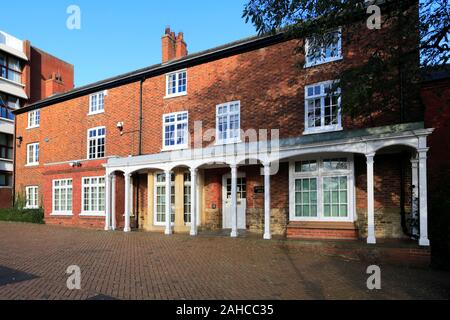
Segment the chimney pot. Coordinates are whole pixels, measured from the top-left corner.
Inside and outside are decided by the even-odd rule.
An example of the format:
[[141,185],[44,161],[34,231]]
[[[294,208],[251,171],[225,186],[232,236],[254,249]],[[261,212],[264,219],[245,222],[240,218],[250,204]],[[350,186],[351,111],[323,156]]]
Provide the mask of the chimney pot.
[[184,40],[184,33],[180,32],[176,36],[175,32],[171,31],[170,27],[166,27],[165,34],[162,38],[162,62],[165,63],[171,61],[175,59],[180,59],[188,54],[187,46]]

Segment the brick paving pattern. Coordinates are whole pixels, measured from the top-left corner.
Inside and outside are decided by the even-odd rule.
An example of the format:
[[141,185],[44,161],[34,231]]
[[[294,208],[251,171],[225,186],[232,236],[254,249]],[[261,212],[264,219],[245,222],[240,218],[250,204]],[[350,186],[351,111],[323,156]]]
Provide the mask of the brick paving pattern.
[[[126,234],[122,232],[108,232],[74,229],[51,226],[9,223],[0,223],[0,266],[35,275],[35,279],[0,286],[0,299],[92,299],[105,297],[119,299],[294,299],[448,299],[450,295],[450,274],[433,270],[382,264],[382,291],[369,291],[366,287],[368,261],[343,255],[338,256],[318,251],[306,250],[302,242],[274,240],[270,241],[251,238],[230,239],[226,237],[174,235],[169,237],[159,234],[138,232]],[[65,272],[70,265],[79,265],[82,272],[82,290],[69,291],[66,286],[68,276]]]

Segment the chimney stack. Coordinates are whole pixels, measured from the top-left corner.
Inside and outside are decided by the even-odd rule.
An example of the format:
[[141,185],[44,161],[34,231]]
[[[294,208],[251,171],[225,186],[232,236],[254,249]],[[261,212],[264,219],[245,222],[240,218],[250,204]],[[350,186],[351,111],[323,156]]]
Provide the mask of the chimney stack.
[[61,93],[65,91],[63,81],[61,76],[60,73],[53,72],[49,78],[45,82],[45,94],[44,98],[47,98],[59,93]]
[[187,46],[184,40],[184,35],[181,31],[176,37],[175,32],[171,31],[170,27],[166,27],[165,32],[162,38],[162,62],[165,63],[177,59],[184,57],[188,54]]

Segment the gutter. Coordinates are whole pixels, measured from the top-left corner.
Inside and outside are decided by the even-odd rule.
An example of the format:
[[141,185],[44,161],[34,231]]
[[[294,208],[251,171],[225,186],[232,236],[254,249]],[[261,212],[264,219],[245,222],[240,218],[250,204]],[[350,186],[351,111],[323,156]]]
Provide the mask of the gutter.
[[169,63],[156,65],[129,73],[124,75],[109,79],[83,87],[31,104],[24,108],[19,109],[13,112],[16,115],[28,112],[33,110],[42,108],[97,92],[136,82],[144,78],[148,78],[171,72],[227,57],[241,53],[254,50],[290,40],[282,31],[274,35],[253,38],[227,46],[209,50],[183,58]]

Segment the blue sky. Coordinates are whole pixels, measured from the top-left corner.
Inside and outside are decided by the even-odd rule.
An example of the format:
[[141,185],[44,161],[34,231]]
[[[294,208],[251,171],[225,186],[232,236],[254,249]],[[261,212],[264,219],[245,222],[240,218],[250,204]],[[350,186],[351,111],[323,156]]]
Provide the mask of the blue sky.
[[[2,12],[11,13],[2,15],[0,29],[21,39],[28,39],[35,46],[73,64],[75,68],[75,85],[79,86],[161,62],[161,37],[166,26],[170,25],[175,32],[183,30],[190,54],[256,34],[255,29],[251,24],[246,24],[241,17],[246,0],[173,0],[169,1],[155,0],[132,0],[122,1],[100,0],[38,0],[25,0],[23,1],[9,1],[2,4]],[[65,22],[69,16],[66,12],[69,5],[78,5],[81,10],[81,30],[68,30]]]

